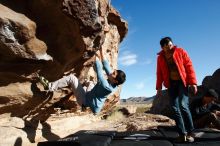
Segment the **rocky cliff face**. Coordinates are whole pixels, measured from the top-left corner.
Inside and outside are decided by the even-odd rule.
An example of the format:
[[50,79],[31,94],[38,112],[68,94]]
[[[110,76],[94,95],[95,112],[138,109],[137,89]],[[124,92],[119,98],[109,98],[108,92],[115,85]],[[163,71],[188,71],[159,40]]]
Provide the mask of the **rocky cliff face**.
[[[119,14],[110,4],[108,0],[19,0],[15,1],[11,0],[1,0],[0,5],[0,114],[9,113],[13,116],[34,118],[35,119],[46,120],[53,111],[54,105],[67,109],[75,111],[79,108],[75,101],[75,97],[67,90],[63,92],[51,94],[42,91],[42,86],[37,82],[36,77],[37,73],[46,77],[49,81],[53,81],[61,77],[66,74],[75,73],[82,84],[87,80],[96,81],[96,74],[94,70],[92,61],[94,52],[102,47],[106,57],[108,58],[113,69],[117,69],[118,46],[125,36],[128,30],[126,21],[122,20]],[[107,101],[104,109],[107,110],[113,106],[118,102],[119,98],[120,88],[115,94],[110,97]],[[60,100],[62,97],[66,97],[65,100]]]

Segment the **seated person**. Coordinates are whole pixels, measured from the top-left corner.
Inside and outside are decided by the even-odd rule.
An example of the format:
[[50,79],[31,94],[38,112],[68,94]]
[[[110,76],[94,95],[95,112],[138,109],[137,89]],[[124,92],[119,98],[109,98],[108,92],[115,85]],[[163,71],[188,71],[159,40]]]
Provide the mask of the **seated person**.
[[218,100],[218,96],[217,92],[213,89],[209,89],[202,98],[196,99],[192,102],[190,108],[192,115],[193,120],[195,129],[196,128],[203,128],[211,126],[211,123],[216,129],[220,129],[220,105],[214,102]]

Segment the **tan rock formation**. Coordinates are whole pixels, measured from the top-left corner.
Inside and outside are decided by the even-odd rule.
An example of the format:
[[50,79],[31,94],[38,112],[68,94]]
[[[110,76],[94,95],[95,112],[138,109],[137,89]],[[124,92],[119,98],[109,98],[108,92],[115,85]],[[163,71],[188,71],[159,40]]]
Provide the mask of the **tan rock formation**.
[[[61,97],[66,97],[71,106],[68,106],[69,110],[75,111],[79,108],[75,102],[75,99],[68,90],[51,94],[42,91],[42,86],[36,80],[36,72],[44,76],[51,81],[55,80],[70,72],[75,73],[82,83],[87,79],[96,81],[96,74],[92,66],[93,51],[103,48],[106,56],[109,60],[112,68],[117,69],[118,46],[125,36],[128,30],[126,21],[122,20],[118,12],[110,5],[108,0],[63,0],[59,1],[49,0],[20,0],[16,1],[10,0],[2,0],[0,7],[0,57],[0,114],[6,113],[10,113],[14,116],[37,119],[45,121],[52,114],[56,111],[52,110],[56,105],[67,108],[64,104],[66,100],[60,100]],[[104,110],[107,110],[115,105],[119,101],[120,88],[114,95],[110,96],[106,103]]]
[[46,50],[47,48],[45,43],[36,38],[35,34],[36,32],[36,24],[32,21],[23,15],[19,14],[4,6],[0,4],[0,34],[1,38],[0,45],[1,59],[10,60],[16,59],[18,58],[38,60],[42,59],[43,60],[48,60],[53,59],[48,55],[46,54]]

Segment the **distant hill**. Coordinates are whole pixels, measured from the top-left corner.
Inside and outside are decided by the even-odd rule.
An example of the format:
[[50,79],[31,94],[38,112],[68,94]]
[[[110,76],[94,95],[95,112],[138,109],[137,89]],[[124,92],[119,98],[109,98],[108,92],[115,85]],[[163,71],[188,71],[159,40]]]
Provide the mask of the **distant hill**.
[[154,98],[156,97],[154,96],[152,97],[131,97],[127,99],[120,99],[120,104],[148,104],[152,103]]

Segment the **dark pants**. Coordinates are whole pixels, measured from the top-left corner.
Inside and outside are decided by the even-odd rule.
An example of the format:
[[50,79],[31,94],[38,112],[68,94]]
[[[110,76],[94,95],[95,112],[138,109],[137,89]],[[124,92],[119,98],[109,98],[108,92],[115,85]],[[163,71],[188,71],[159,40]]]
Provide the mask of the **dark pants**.
[[214,113],[210,113],[212,112],[208,113],[198,118],[194,119],[194,124],[196,128],[203,128],[211,125],[211,123],[214,127],[215,128],[220,130],[220,120],[219,120],[217,115]]
[[189,104],[188,89],[183,85],[182,81],[172,81],[171,79],[170,84],[171,85],[170,88],[168,90],[169,93],[171,106],[174,112],[174,119],[176,123],[177,128],[180,135],[186,135],[187,133],[191,133],[194,129],[194,127],[190,110],[189,109]]

